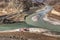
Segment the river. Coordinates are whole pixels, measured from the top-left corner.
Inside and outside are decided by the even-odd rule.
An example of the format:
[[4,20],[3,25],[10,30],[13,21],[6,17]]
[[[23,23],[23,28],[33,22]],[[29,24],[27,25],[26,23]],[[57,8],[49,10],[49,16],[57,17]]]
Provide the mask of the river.
[[15,29],[24,28],[34,27],[34,26],[29,25],[26,23],[24,22],[20,22],[22,23],[18,23],[8,24],[0,24],[0,31],[11,30]]
[[36,26],[40,28],[43,28],[48,29],[52,31],[55,31],[60,32],[60,25],[54,25],[48,22],[49,21],[44,21],[43,18],[45,17],[45,13],[46,14],[54,8],[51,6],[47,6],[38,12],[36,12],[36,13],[31,15],[26,18],[26,23],[30,25]]
[[[55,25],[51,24],[48,22],[43,20],[43,19],[46,13],[47,14],[51,9],[52,11],[52,7],[50,6],[46,6],[46,7],[39,11],[30,15],[27,17],[26,18],[25,22],[18,23],[10,24],[0,24],[0,31],[10,30],[14,29],[23,28],[32,28],[30,27],[35,28],[33,27],[39,28],[43,28],[48,29],[52,31],[55,31],[60,32],[60,25]],[[32,17],[36,16],[35,17],[37,16],[37,19]],[[38,18],[38,22],[37,20]],[[34,20],[33,21],[33,19],[34,19]]]

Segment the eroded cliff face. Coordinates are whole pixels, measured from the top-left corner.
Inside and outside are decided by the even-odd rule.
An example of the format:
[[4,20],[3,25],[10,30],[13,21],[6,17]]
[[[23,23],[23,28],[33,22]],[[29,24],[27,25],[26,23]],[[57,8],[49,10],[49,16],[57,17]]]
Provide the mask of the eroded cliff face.
[[[5,19],[12,21],[17,21],[17,20],[20,21],[20,19],[24,20],[24,14],[20,13],[20,10],[22,10],[22,5],[20,0],[0,0],[0,18],[1,16],[0,21],[7,20]],[[6,16],[5,17],[5,15],[6,15]],[[23,16],[23,17],[22,18],[22,16]],[[14,19],[15,19],[15,20],[14,20]]]
[[46,0],[46,3],[53,6],[54,5],[57,3],[60,3],[60,0]]
[[[49,5],[54,5],[55,3],[59,2],[59,0],[43,0],[43,1],[39,0],[38,1],[41,1],[40,3],[36,1],[36,3],[33,3],[33,1],[32,0],[27,0],[27,3],[26,0],[0,0],[0,16],[1,16],[0,20],[2,21],[2,20],[8,19],[8,20],[12,20],[12,21],[21,21],[21,20],[24,20],[24,17],[29,14],[29,12],[25,13],[22,12],[24,10],[28,11],[28,10],[30,10],[30,7],[33,7],[34,5],[33,4],[37,5],[38,6],[44,5],[44,3],[49,4]],[[34,9],[35,11],[32,10],[32,11],[29,11],[32,12],[32,11],[34,12],[37,11]],[[5,16],[5,15],[7,15]],[[31,13],[30,14],[31,14]],[[3,16],[3,17],[2,17]],[[7,17],[6,17],[7,16]]]
[[[2,21],[7,19],[8,20],[16,21],[20,21],[24,20],[24,17],[29,14],[29,11],[27,10],[30,10],[30,7],[34,6],[32,5],[32,1],[28,0],[27,1],[25,0],[0,0],[0,16],[1,16],[0,20]],[[23,10],[26,10],[28,12],[24,13],[23,13]],[[35,12],[34,10],[33,12]],[[36,2],[36,4],[37,4],[37,3]],[[32,11],[31,10],[31,12],[32,12]]]
[[[19,13],[23,10],[21,9],[27,10],[25,9],[29,10],[30,6],[33,6],[32,2],[33,4],[34,2],[35,1],[35,5],[38,5],[36,6],[40,5],[42,4],[39,4],[39,2],[42,3],[47,3],[51,4],[51,1],[53,5],[55,3],[54,0],[37,0],[39,1],[34,0],[33,2],[33,0],[29,1],[31,0],[27,0],[27,3],[26,0],[0,0],[0,15],[5,15],[10,14]],[[42,2],[40,2],[40,1],[41,1]]]
[[47,39],[52,40],[60,40],[60,36],[59,38],[55,37],[51,37],[44,35],[40,33],[35,33],[23,32],[6,32],[4,33],[0,33],[0,39],[2,40],[6,40],[4,39],[9,40],[49,40]]
[[60,3],[55,4],[53,7],[53,11],[52,9],[48,16],[56,19],[60,20]]

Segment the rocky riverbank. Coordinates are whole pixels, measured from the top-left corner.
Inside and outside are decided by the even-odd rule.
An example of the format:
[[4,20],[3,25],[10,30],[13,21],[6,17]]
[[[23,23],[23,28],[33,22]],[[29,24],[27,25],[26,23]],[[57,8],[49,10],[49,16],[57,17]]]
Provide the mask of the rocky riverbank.
[[47,36],[40,33],[37,34],[35,33],[23,32],[6,32],[4,33],[0,33],[0,39],[3,40],[49,40],[47,39],[52,40],[60,40],[60,38],[52,37]]

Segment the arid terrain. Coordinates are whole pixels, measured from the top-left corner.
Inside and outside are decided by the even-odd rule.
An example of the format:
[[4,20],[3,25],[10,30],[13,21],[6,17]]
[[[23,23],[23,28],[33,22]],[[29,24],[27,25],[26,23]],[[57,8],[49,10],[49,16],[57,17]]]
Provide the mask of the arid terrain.
[[[20,0],[17,1],[17,0],[8,1],[8,0],[0,0],[0,22],[2,22],[4,20],[8,19],[8,20],[12,20],[12,21],[24,21],[24,17],[27,15],[29,15],[27,14],[28,12],[24,12],[23,14],[22,11],[23,8],[20,7],[21,5],[19,5],[21,3],[19,2]],[[60,37],[58,38],[58,37],[50,37],[50,36],[44,35],[42,33],[30,33],[30,32],[3,32],[4,33],[0,32],[0,40],[60,40]],[[60,0],[57,0],[54,2],[54,0],[47,0],[47,1],[44,1],[46,3],[50,5],[55,5],[55,3],[59,3],[60,2]],[[37,11],[34,9],[34,11]],[[32,9],[31,12],[33,11]],[[17,6],[19,6],[17,7]],[[51,3],[52,2],[52,3]],[[30,15],[30,14],[29,14]]]
[[[33,12],[34,14],[37,9],[38,8],[35,8],[29,10],[29,9],[30,8],[35,6],[33,5],[37,6],[36,5],[40,7],[44,7],[43,6],[41,6],[45,4],[43,3],[51,5],[55,5],[55,4],[60,2],[59,0],[43,0],[42,3],[39,4],[38,2],[34,3],[28,0],[26,3],[24,1],[20,0],[14,0],[16,1],[12,0],[0,0],[0,15],[1,19],[0,17],[0,23],[1,23],[5,20],[6,23],[6,20],[13,21],[19,21],[17,22],[22,21],[24,21],[24,18],[28,15],[32,14]],[[25,11],[27,12],[23,12],[24,9]],[[28,10],[30,11],[26,11],[27,10]],[[40,1],[41,1],[42,0],[40,0]],[[25,7],[24,8],[24,6],[25,6]]]
[[0,33],[0,39],[3,40],[60,40],[60,38],[55,37],[51,37],[44,35],[40,33],[35,33],[23,32],[7,32],[3,33]]

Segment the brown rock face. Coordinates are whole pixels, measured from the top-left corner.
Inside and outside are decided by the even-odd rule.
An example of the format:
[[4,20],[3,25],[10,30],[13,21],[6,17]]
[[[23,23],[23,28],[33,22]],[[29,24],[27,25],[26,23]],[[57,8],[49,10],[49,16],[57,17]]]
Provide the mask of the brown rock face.
[[54,5],[57,3],[60,3],[60,0],[47,0],[46,3],[48,3],[48,4],[53,6]]
[[54,18],[60,20],[60,3],[59,3],[55,5],[54,6],[53,8],[55,9],[53,10],[50,12],[49,11],[48,17]]
[[24,32],[6,32],[4,33],[0,33],[0,39],[2,40],[6,40],[4,39],[9,40],[60,40],[60,36],[59,38],[55,37],[52,37],[48,36],[38,33],[39,34],[34,33]]
[[56,11],[60,12],[60,3],[59,3],[55,5],[54,8]]

